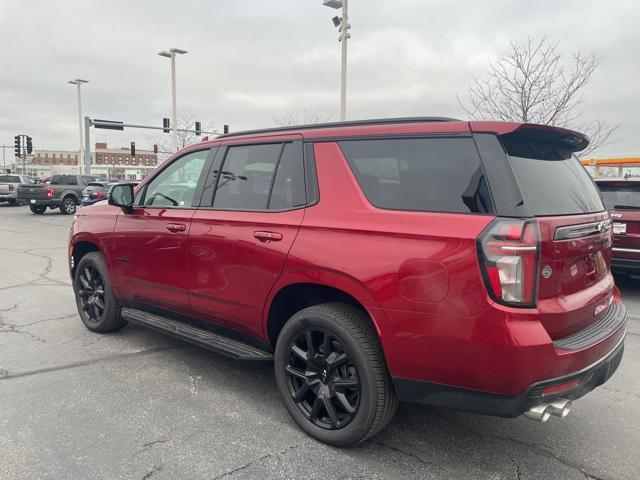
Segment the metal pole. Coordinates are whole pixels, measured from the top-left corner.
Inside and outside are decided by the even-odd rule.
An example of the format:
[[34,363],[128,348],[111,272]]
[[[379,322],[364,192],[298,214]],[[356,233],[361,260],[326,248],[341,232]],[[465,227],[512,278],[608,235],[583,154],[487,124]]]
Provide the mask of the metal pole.
[[177,152],[177,145],[178,141],[177,136],[177,116],[176,93],[176,74],[175,63],[176,53],[171,51],[171,65],[172,87],[172,111],[173,133],[172,139],[173,147],[173,152]]
[[85,175],[91,175],[91,160],[90,137],[90,128],[92,123],[90,117],[84,117],[84,126],[85,148],[84,154],[85,170]]
[[342,121],[346,120],[346,99],[347,77],[347,43],[349,31],[348,26],[348,0],[343,0],[342,15],[342,20],[341,24],[342,28],[341,35],[342,40],[341,51],[341,95],[340,116],[340,120]]
[[77,84],[77,102],[78,110],[79,132],[79,139],[80,147],[78,159],[78,175],[82,175],[82,166],[81,164],[83,156],[83,121],[82,117],[81,96],[81,82],[77,80],[76,86]]
[[3,170],[2,172],[3,174],[6,173],[6,165],[5,150],[6,146],[4,145],[2,145],[3,155]]

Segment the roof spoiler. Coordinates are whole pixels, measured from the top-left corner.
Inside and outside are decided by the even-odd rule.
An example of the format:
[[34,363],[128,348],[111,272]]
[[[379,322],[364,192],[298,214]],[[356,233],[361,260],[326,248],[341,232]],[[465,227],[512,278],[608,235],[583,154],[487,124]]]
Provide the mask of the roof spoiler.
[[590,141],[586,135],[569,129],[546,125],[526,123],[506,122],[475,121],[470,123],[470,129],[475,132],[493,133],[500,136],[508,136],[514,139],[524,140],[526,139],[544,141],[555,143],[559,143],[566,147],[572,152],[577,152],[583,150],[589,145]]

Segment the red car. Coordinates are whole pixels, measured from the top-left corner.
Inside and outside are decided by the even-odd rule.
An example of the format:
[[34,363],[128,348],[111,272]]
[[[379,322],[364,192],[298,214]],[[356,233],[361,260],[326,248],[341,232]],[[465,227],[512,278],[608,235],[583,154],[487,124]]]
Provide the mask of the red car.
[[312,125],[229,134],[184,148],[135,189],[129,185],[114,185],[109,202],[82,208],[71,230],[69,251],[70,270],[80,315],[87,328],[101,333],[117,330],[128,322],[144,325],[238,359],[274,362],[276,384],[293,419],[311,436],[336,446],[355,445],[380,431],[394,415],[398,401],[418,402],[507,417],[525,414],[539,420],[568,414],[570,403],[608,380],[622,359],[627,316],[610,272],[612,236],[609,215],[592,180],[573,155],[589,141],[574,131],[531,124],[457,121],[441,118],[413,118]]
[[596,183],[600,189],[605,207],[610,211],[610,215],[613,222],[613,247],[612,268],[614,272],[636,276],[640,276],[640,179],[597,179]]

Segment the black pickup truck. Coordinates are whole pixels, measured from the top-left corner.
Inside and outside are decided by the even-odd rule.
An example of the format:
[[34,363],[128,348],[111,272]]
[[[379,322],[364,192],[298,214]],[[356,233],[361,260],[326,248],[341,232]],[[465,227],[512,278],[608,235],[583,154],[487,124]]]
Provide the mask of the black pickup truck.
[[53,175],[49,184],[20,184],[17,189],[17,196],[18,200],[29,204],[31,211],[35,214],[43,214],[48,207],[52,209],[59,208],[62,214],[73,214],[80,203],[83,189],[90,183],[101,179],[99,177],[84,175]]

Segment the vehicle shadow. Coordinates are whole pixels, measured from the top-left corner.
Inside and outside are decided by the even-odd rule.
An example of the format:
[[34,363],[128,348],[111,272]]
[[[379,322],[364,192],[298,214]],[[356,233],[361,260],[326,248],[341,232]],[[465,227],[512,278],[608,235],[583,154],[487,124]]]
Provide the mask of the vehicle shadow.
[[[383,431],[360,445],[346,449],[332,448],[307,437],[299,430],[284,407],[277,390],[272,364],[235,361],[195,346],[177,350],[173,353],[190,373],[199,379],[199,394],[206,395],[208,390],[223,391],[237,400],[245,412],[257,412],[278,430],[287,429],[294,438],[303,438],[305,443],[324,450],[328,448],[337,459],[361,462],[365,465],[403,465],[403,471],[408,467],[418,474],[415,478],[541,478],[544,472],[554,471],[552,478],[584,478],[587,474],[599,479],[608,473],[594,466],[590,458],[594,455],[605,458],[607,445],[600,444],[586,448],[595,426],[584,411],[580,418],[552,419],[545,424],[534,422],[523,417],[512,419],[497,418],[441,408],[407,404],[401,404],[395,417]],[[268,430],[255,435],[268,434]],[[403,474],[400,478],[412,478]],[[210,427],[215,430],[215,421]]]

